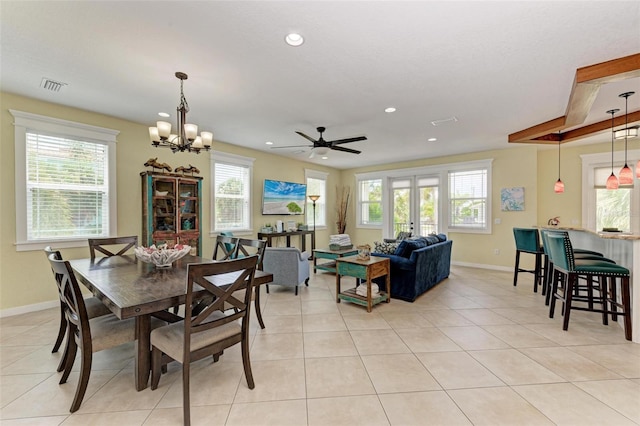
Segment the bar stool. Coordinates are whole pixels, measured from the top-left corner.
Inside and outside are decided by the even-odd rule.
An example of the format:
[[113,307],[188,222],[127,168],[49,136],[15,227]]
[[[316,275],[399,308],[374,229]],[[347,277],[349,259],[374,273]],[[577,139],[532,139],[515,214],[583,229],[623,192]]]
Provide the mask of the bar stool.
[[[553,319],[556,299],[563,300],[563,330],[568,330],[571,309],[598,312],[602,313],[603,324],[608,326],[609,304],[611,305],[612,320],[617,321],[618,314],[624,316],[624,322],[625,338],[630,341],[632,337],[629,281],[630,275],[628,269],[616,264],[604,261],[592,260],[583,260],[577,263],[573,253],[572,245],[567,232],[549,232],[547,236],[548,248],[554,268],[553,273],[553,282],[549,316]],[[573,300],[581,300],[574,297],[574,289],[577,284],[578,276],[585,276],[588,280],[598,276],[597,282],[601,296],[599,301],[602,305],[602,309],[588,308],[573,305]],[[617,301],[616,278],[621,278],[622,303]],[[564,282],[562,290],[559,285],[560,280]]]
[[[543,244],[544,260],[544,269],[542,289],[542,295],[545,295],[545,305],[549,306],[551,291],[550,291],[553,269],[553,264],[548,249],[547,234],[550,232],[559,232],[542,229],[540,233]],[[607,258],[601,253],[595,251],[573,248],[574,257],[578,263],[584,260],[592,260],[603,261],[611,263],[615,263],[615,261]],[[589,281],[587,285],[588,293],[592,290],[591,283]],[[576,286],[576,296],[578,293],[579,286]]]
[[[541,283],[543,266],[542,263],[543,250],[540,244],[539,229],[531,228],[513,228],[513,230],[516,246],[516,257],[515,262],[513,286],[516,286],[519,272],[526,272],[534,274],[534,292],[537,292],[538,286]],[[535,254],[535,266],[533,270],[520,268],[519,264],[521,253]]]

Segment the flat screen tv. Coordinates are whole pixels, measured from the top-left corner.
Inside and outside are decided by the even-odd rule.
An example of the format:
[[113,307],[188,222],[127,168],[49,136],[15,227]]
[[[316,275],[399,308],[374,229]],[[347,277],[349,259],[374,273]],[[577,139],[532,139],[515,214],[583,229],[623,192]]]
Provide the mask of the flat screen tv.
[[305,212],[306,198],[306,184],[295,183],[266,179],[264,179],[263,194],[262,215],[303,215]]

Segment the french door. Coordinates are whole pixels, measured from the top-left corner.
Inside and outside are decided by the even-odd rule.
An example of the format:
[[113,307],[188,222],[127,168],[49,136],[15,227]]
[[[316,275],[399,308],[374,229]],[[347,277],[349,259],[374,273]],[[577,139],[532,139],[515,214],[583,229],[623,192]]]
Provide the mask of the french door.
[[406,177],[391,178],[389,183],[390,193],[391,211],[393,215],[390,222],[389,234],[395,237],[400,232],[410,232],[414,235],[426,235],[439,232],[439,214],[440,208],[438,200],[439,177],[435,176],[412,176]]

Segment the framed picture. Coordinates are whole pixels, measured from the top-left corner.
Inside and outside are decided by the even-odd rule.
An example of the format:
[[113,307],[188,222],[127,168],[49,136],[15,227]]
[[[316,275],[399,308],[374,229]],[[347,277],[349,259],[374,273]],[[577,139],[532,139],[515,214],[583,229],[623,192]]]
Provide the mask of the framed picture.
[[501,188],[501,211],[525,211],[525,206],[524,187],[515,187],[511,188]]

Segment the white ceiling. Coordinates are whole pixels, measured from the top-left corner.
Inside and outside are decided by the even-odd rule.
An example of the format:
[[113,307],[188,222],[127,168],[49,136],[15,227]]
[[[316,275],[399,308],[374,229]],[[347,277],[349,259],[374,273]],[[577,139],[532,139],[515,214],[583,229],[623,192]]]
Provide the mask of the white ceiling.
[[[509,147],[507,135],[565,114],[576,69],[640,52],[640,1],[551,1],[547,2],[421,1],[208,1],[40,2],[1,0],[1,90],[152,125],[162,110],[174,114],[179,100],[179,81],[173,75],[178,70],[190,75],[183,88],[191,109],[187,119],[214,133],[215,140],[267,151],[338,168],[345,168]],[[359,155],[330,151],[328,160],[314,159],[296,149],[271,150],[264,142],[273,141],[275,146],[306,144],[296,129],[316,138],[316,126],[326,126],[325,140],[365,135],[369,140],[343,146],[364,151]],[[603,86],[585,124],[605,120],[609,108],[625,108],[618,94],[632,89],[639,93],[629,99],[629,111],[640,109],[640,79],[632,79]],[[39,87],[43,76],[69,84],[56,94]],[[284,44],[284,36],[293,30],[305,36],[305,43],[297,49]],[[456,116],[459,121],[435,127],[429,122]],[[388,105],[398,108],[392,115],[383,111]],[[592,141],[608,141],[606,134]]]

